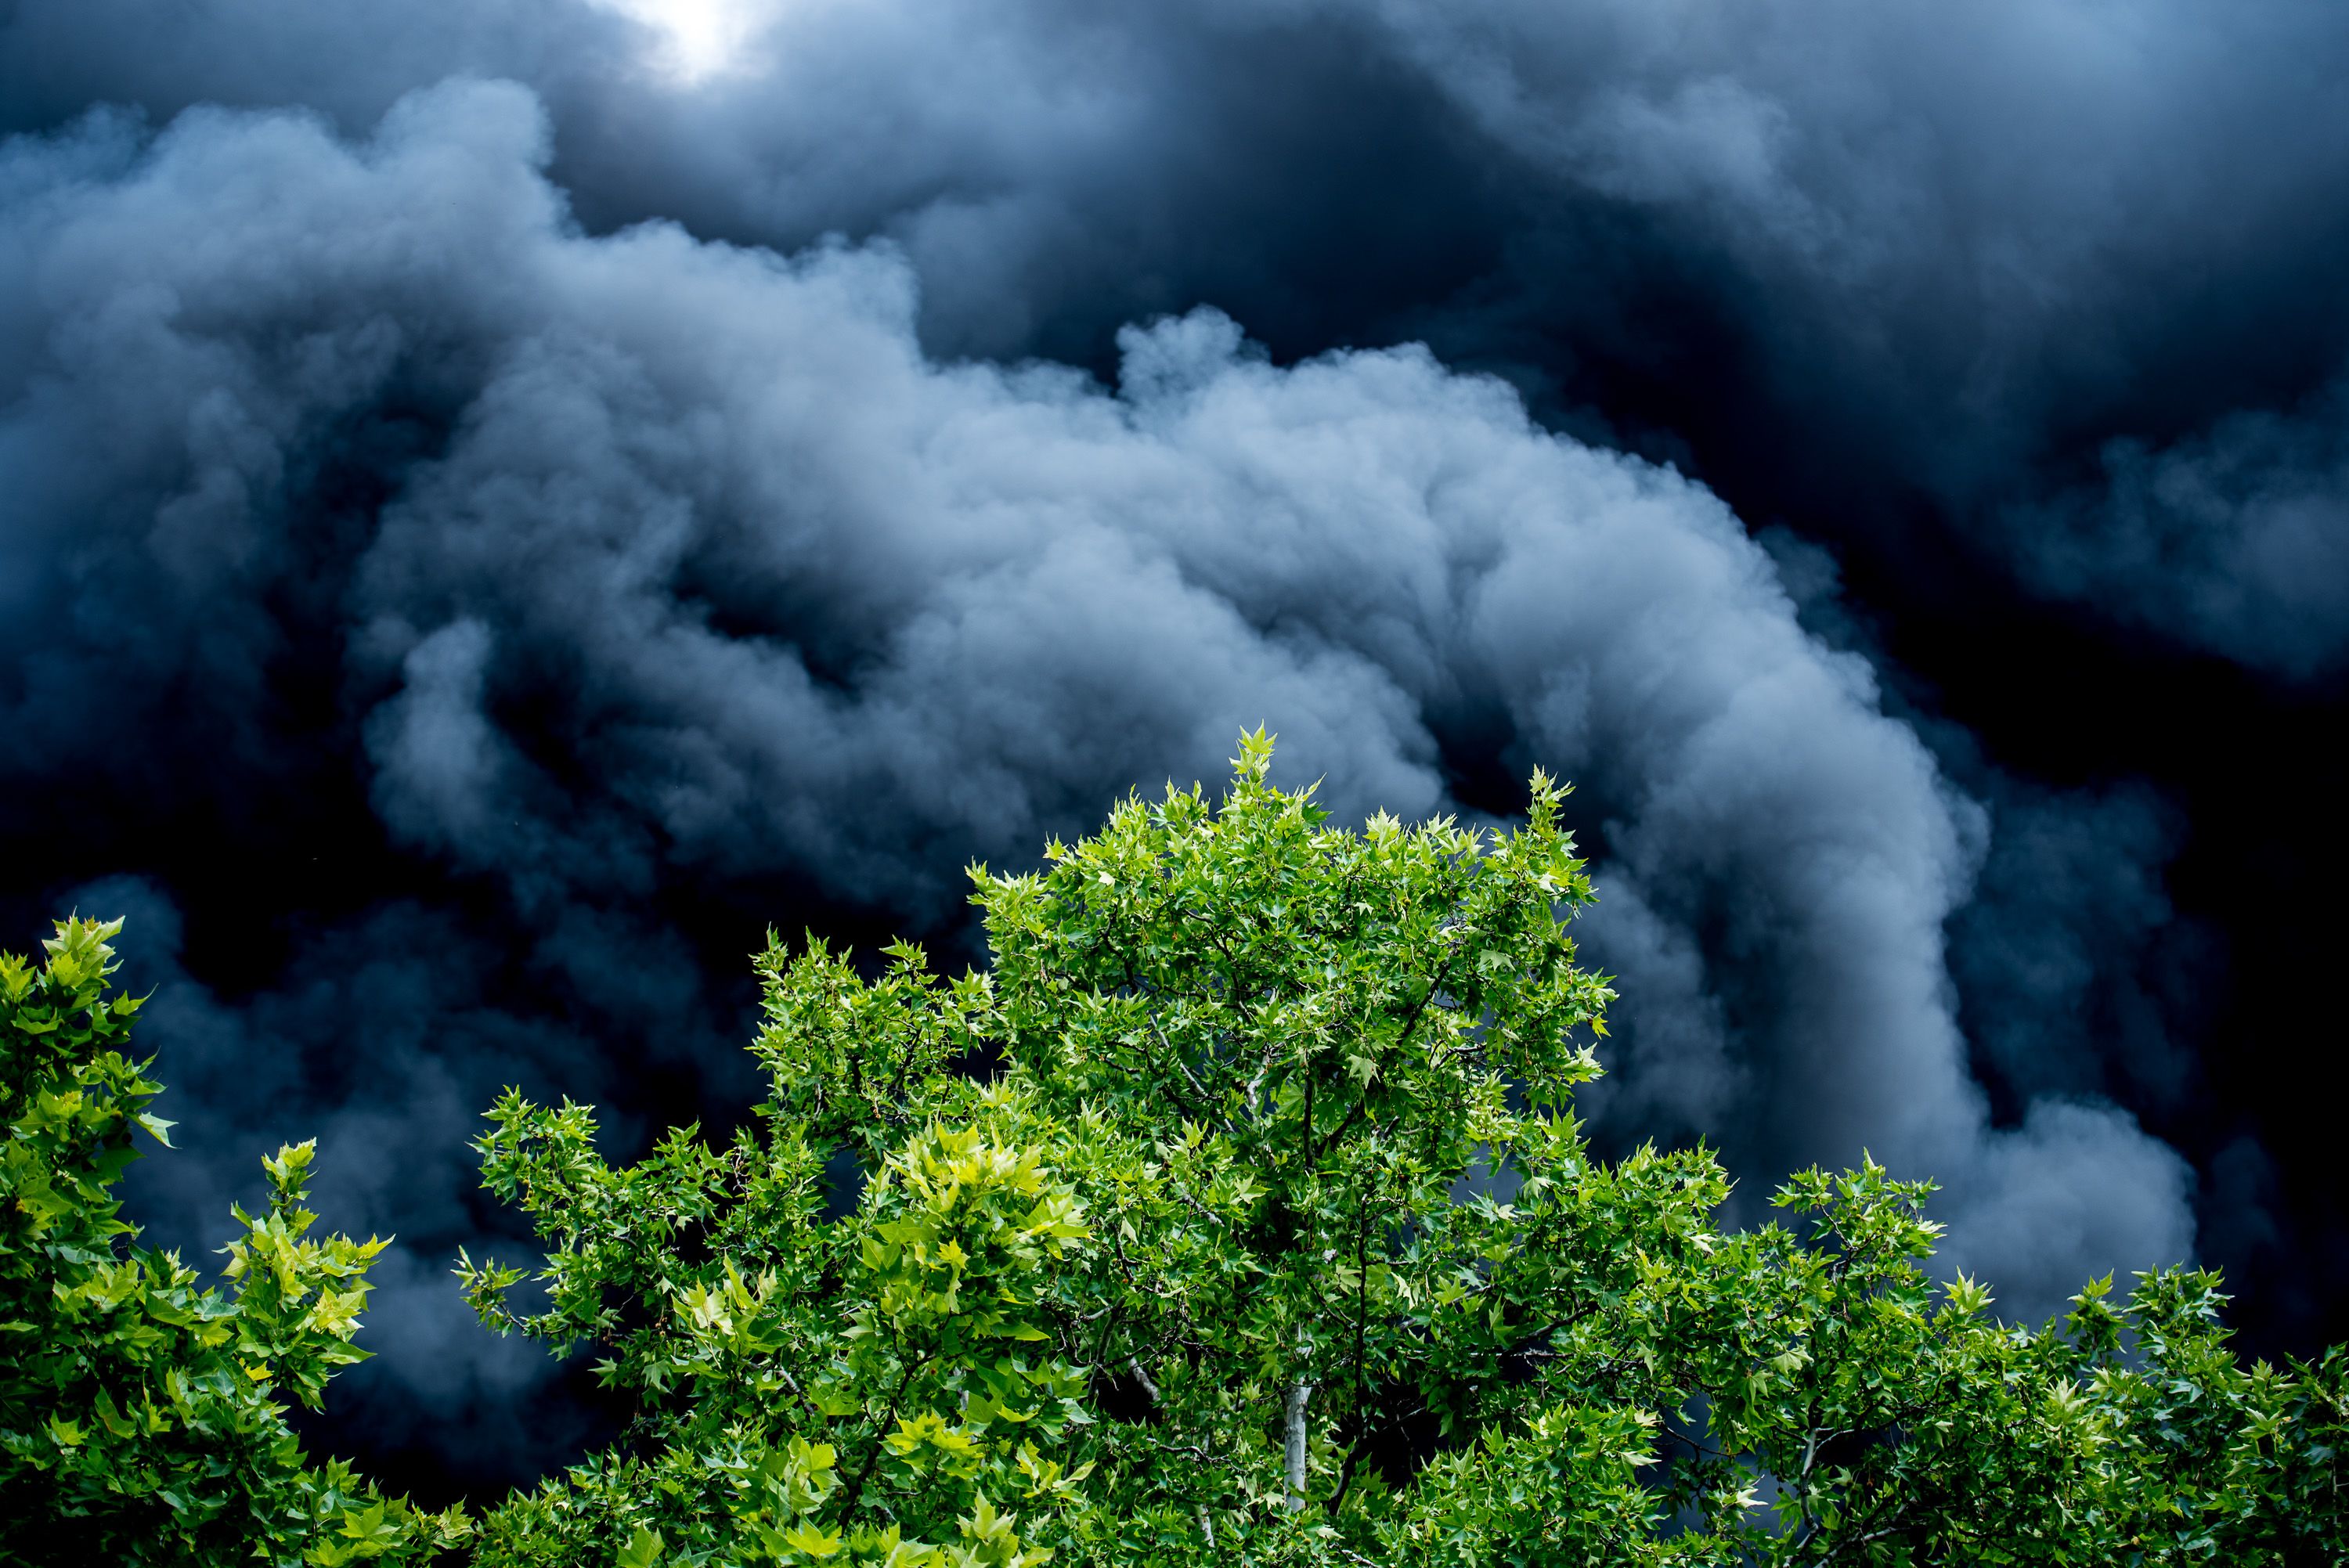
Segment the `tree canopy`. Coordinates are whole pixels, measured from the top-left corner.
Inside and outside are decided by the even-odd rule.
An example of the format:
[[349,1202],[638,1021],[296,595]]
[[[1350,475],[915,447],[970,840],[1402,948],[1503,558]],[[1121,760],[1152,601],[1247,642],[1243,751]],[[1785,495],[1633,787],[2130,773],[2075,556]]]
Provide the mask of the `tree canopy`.
[[[460,1259],[463,1286],[486,1323],[566,1349],[587,1342],[633,1416],[614,1447],[472,1517],[424,1514],[295,1449],[275,1395],[308,1399],[347,1360],[371,1243],[306,1240],[299,1148],[270,1162],[276,1201],[232,1252],[232,1296],[134,1247],[109,1194],[155,1085],[119,1052],[133,1001],[105,995],[110,927],[67,922],[43,967],[0,965],[0,1104],[9,1206],[0,1235],[0,1504],[59,1542],[171,1542],[145,1560],[324,1562],[456,1554],[489,1565],[874,1563],[891,1568],[1026,1568],[1027,1564],[2230,1563],[2339,1562],[2349,1548],[2340,1447],[2349,1412],[2349,1358],[2243,1367],[2227,1346],[2217,1277],[2191,1268],[2088,1283],[2057,1323],[2004,1324],[1985,1284],[1934,1273],[1928,1187],[1878,1168],[1796,1173],[1776,1195],[1777,1223],[1724,1229],[1727,1176],[1702,1148],[1595,1158],[1573,1114],[1573,1090],[1599,1074],[1608,985],[1578,965],[1568,917],[1593,896],[1545,777],[1515,831],[1374,819],[1356,832],[1268,779],[1270,740],[1245,737],[1229,788],[1122,802],[1101,830],[1024,874],[972,873],[991,966],[951,979],[903,943],[868,966],[814,940],[760,955],[764,1018],[752,1047],[772,1089],[729,1143],[678,1128],[632,1165],[603,1158],[591,1108],[502,1097],[479,1145],[487,1187],[530,1215],[546,1254],[537,1269]],[[80,1561],[89,1553],[11,1538],[0,1562]],[[845,1161],[859,1188],[843,1212],[834,1178]]]

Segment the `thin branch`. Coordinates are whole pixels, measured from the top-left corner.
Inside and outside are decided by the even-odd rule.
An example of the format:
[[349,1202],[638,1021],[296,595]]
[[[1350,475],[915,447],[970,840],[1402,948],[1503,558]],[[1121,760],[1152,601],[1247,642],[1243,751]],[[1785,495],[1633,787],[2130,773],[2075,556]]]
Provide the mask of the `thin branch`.
[[875,1432],[875,1439],[872,1449],[848,1488],[838,1516],[844,1522],[850,1519],[864,1488],[886,1449],[889,1426],[895,1417],[898,1405],[916,1371],[931,1358],[928,1354],[906,1366]]
[[1204,1121],[1215,1119],[1215,1097],[1205,1088],[1192,1072],[1181,1053],[1173,1047],[1154,1014],[1146,1013],[1145,1017],[1167,1055],[1198,1099],[1200,1118]]
[[[1379,1066],[1380,1072],[1407,1047],[1426,1008],[1441,990],[1460,951],[1456,944],[1451,949],[1423,994],[1406,1018],[1402,1029]],[[1320,1152],[1326,1156],[1367,1112],[1370,1101],[1370,1085],[1366,1080],[1351,1111],[1330,1134]]]

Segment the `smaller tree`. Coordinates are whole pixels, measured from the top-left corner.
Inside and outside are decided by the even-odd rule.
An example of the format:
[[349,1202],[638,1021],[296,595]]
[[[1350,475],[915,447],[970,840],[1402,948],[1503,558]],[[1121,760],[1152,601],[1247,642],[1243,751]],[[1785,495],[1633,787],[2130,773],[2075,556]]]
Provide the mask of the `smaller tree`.
[[175,1255],[141,1248],[113,1192],[143,1132],[167,1146],[170,1125],[145,1109],[161,1087],[122,1051],[140,998],[109,993],[117,923],[71,919],[58,924],[40,965],[5,953],[0,959],[0,1564],[337,1564],[369,1559],[418,1561],[463,1534],[461,1514],[426,1515],[360,1481],[342,1461],[309,1464],[286,1420],[281,1393],[316,1408],[329,1377],[366,1354],[353,1346],[367,1264],[385,1243],[308,1235],[316,1217],[302,1206],[314,1145],[287,1146],[264,1163],[272,1195],[264,1215],[235,1212],[244,1233],[228,1247],[230,1293],[208,1286]]

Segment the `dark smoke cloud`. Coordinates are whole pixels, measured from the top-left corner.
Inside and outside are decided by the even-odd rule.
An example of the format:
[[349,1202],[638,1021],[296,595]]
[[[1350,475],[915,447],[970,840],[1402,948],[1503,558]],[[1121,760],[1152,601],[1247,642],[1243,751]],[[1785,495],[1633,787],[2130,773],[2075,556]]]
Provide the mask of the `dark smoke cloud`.
[[[482,1331],[448,1273],[459,1245],[482,1250],[485,1230],[503,1254],[528,1262],[527,1238],[473,1202],[470,1139],[487,1099],[517,1080],[542,1095],[618,1088],[605,1057],[582,1051],[578,1032],[521,1017],[481,965],[493,944],[446,917],[410,906],[391,906],[316,944],[268,992],[230,1005],[183,968],[181,915],[167,893],[137,879],[114,877],[73,891],[69,904],[122,914],[128,979],[150,992],[139,1036],[168,1076],[167,1104],[186,1119],[176,1150],[132,1166],[126,1191],[151,1244],[173,1246],[200,1269],[237,1233],[232,1204],[257,1212],[267,1201],[259,1161],[282,1144],[316,1138],[320,1146],[310,1201],[328,1228],[394,1240],[373,1270],[363,1345],[376,1357],[337,1380],[327,1440],[343,1449],[356,1435],[379,1453],[426,1450],[468,1475],[516,1480],[584,1444],[595,1421],[563,1393],[541,1348]],[[620,1134],[643,1137],[623,1112]]]
[[[2307,683],[2338,662],[2339,418],[2321,387],[2349,354],[2336,290],[2344,160],[2343,28],[2316,11],[2007,7],[1964,22],[1921,7],[1253,5],[781,5],[738,70],[680,82],[626,20],[576,3],[353,9],[240,2],[111,9],[21,0],[1,13],[0,174],[0,795],[36,895],[140,906],[132,964],[162,989],[147,1028],[205,1151],[151,1165],[140,1196],[166,1233],[206,1238],[277,1138],[324,1134],[333,1222],[401,1231],[361,1390],[382,1443],[435,1446],[477,1475],[559,1454],[574,1431],[532,1360],[466,1329],[439,1269],[502,1222],[471,1199],[462,1141],[499,1084],[617,1101],[618,1139],[740,1100],[740,951],[779,910],[862,931],[905,924],[959,951],[958,868],[1084,829],[1118,790],[1220,773],[1235,729],[1266,721],[1342,811],[1507,810],[1509,780],[1537,761],[1571,777],[1606,898],[1584,936],[1626,994],[1612,1071],[1589,1101],[1602,1139],[1709,1136],[1760,1193],[1789,1164],[1877,1155],[1947,1181],[1953,1256],[2033,1315],[2095,1273],[2193,1252],[2194,1175],[2132,1112],[2202,1161],[2221,1251],[2286,1234],[2277,1167],[2250,1133],[2194,1130],[2209,944],[2171,908],[2163,873],[2184,831],[2162,791],[2116,779],[2025,782],[1916,694],[1819,549],[1780,529],[1759,549],[1723,501],[1831,543],[1895,603],[1940,601],[1951,551],[2009,596],[2042,595]],[[284,911],[242,951],[203,937],[227,877]]]
[[[22,175],[6,243],[26,286],[4,433],[29,611],[9,625],[8,726],[48,742],[27,764],[108,774],[210,756],[179,788],[234,793],[305,738],[270,724],[274,665],[331,659],[336,706],[391,842],[497,888],[533,938],[525,963],[608,1032],[718,1037],[686,953],[636,914],[666,886],[792,870],[841,898],[935,923],[968,857],[1022,857],[1133,781],[1217,773],[1235,727],[1267,719],[1344,812],[1445,808],[1435,728],[1462,714],[1499,714],[1524,753],[1582,780],[1608,869],[1589,946],[1623,977],[1628,1030],[1603,1122],[1721,1140],[1745,1170],[1878,1153],[1951,1181],[1959,1253],[2041,1311],[2090,1266],[2138,1265],[2189,1250],[2186,1167],[2109,1107],[2033,1098],[2020,1128],[1993,1131],[1954,1016],[1942,933],[1981,859],[1982,816],[1878,704],[1870,666],[1810,641],[1770,562],[1718,500],[1667,470],[1541,433],[1505,384],[1448,373],[1422,350],[1355,352],[1276,369],[1215,311],[1126,331],[1116,396],[1068,368],[935,363],[917,347],[915,274],[888,249],[819,249],[794,259],[704,242],[664,224],[583,238],[545,179],[546,126],[523,90],[460,84],[408,99],[359,147],[299,118],[191,113],[144,150],[110,121],[11,153]],[[395,905],[315,940],[278,988],[230,1008],[175,971],[168,934],[150,939],[168,1071],[237,1156],[303,1112],[334,1147],[328,1212],[411,1236],[389,1289],[402,1315],[470,1224],[461,1131],[520,1063],[543,1085],[626,1090],[547,1028],[497,1011],[445,915]],[[420,1399],[482,1409],[513,1375],[501,1349],[448,1355],[440,1303],[382,1342]],[[163,1228],[197,1226],[245,1176],[241,1161],[177,1187]],[[337,511],[328,454],[379,474],[383,506]],[[94,694],[140,728],[89,724]],[[398,410],[426,432],[382,434]]]
[[2096,480],[2014,511],[2007,520],[2027,546],[2022,558],[2034,583],[2050,592],[2081,599],[2112,597],[2123,617],[2184,636],[2251,665],[2303,681],[2338,673],[2349,650],[2349,394],[2336,382],[2290,411],[2249,410],[2227,415],[2209,429],[2157,448],[2141,439],[2116,438],[2102,449]]
[[[2338,476],[2245,432],[2244,414],[2296,403],[2349,362],[2349,317],[2334,283],[2349,245],[2349,115],[2334,88],[2349,57],[2349,26],[2323,6],[2246,5],[2219,24],[2182,0],[1981,8],[1779,3],[1728,8],[1612,0],[1464,7],[1396,0],[1092,8],[1054,1],[746,5],[759,27],[726,71],[688,82],[658,67],[655,34],[580,0],[338,11],[253,0],[143,8],[150,29],[65,0],[19,0],[0,91],[18,126],[52,124],[93,99],[132,99],[165,115],[198,99],[314,105],[361,131],[402,91],[460,71],[533,82],[561,129],[558,175],[593,227],[663,215],[701,232],[797,250],[828,232],[894,239],[921,275],[924,339],[947,354],[1101,356],[1122,322],[1210,301],[1266,331],[1281,352],[1414,337],[1520,374],[1553,416],[1670,451],[1690,438],[1731,476],[1795,436],[1837,451],[1816,477],[1778,475],[1768,504],[1880,550],[1885,511],[1925,500],[1952,539],[2033,585],[2290,676],[2331,669],[2339,614],[2302,568],[2341,573]],[[2102,523],[2055,526],[2032,504],[2066,469],[2111,443],[2215,442],[2232,478],[2195,488],[2174,475],[2151,521],[2124,445]]]
[[[2349,26],[2320,7],[2248,6],[2217,26],[2197,7],[2157,3],[2118,6],[2010,5],[1960,13],[1921,5],[1380,7],[1382,23],[1466,113],[1570,191],[1651,211],[1770,301],[1749,317],[1764,381],[1783,403],[1863,441],[1961,521],[1986,529],[2032,583],[2269,669],[2302,677],[2337,665],[2345,526],[2336,393],[2300,424],[2235,407],[2323,377],[2343,361],[2344,320],[2336,281],[2349,242],[2349,111],[2331,87],[2349,52]],[[2104,434],[2110,493],[2051,511],[2011,505],[2016,486]],[[2157,459],[2144,445],[2178,433]]]

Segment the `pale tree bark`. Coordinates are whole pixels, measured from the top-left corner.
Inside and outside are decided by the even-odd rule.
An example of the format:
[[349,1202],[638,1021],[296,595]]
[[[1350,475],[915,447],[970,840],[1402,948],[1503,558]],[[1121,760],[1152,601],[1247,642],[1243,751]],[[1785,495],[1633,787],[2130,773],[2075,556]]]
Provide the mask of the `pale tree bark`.
[[1307,1408],[1315,1386],[1300,1379],[1289,1391],[1287,1403],[1285,1457],[1288,1508],[1293,1511],[1302,1510],[1306,1502],[1306,1480],[1308,1451]]

